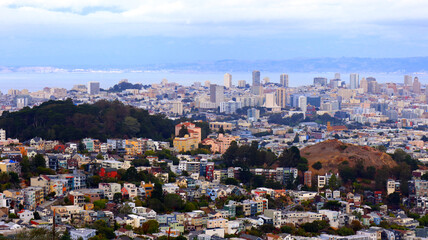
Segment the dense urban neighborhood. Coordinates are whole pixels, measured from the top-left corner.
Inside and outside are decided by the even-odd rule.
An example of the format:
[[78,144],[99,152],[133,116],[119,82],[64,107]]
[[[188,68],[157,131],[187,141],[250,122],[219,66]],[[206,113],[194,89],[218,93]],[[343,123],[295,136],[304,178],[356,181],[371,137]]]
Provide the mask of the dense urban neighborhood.
[[403,83],[379,83],[375,77],[350,74],[349,80],[343,80],[338,72],[333,79],[315,77],[311,86],[290,87],[288,74],[280,74],[278,82],[261,76],[260,71],[253,71],[251,84],[241,79],[233,85],[231,73],[224,74],[224,85],[196,82],[190,86],[183,86],[164,79],[158,84],[131,83],[126,79],[107,89],[100,89],[100,82],[90,82],[86,85],[75,85],[71,90],[47,87],[40,91],[30,92],[25,89],[10,89],[7,94],[0,95],[0,229],[1,239],[72,239],[95,240],[102,239],[219,240],[223,239],[246,240],[336,239],[371,240],[428,239],[428,233],[428,88],[415,77],[405,74]]

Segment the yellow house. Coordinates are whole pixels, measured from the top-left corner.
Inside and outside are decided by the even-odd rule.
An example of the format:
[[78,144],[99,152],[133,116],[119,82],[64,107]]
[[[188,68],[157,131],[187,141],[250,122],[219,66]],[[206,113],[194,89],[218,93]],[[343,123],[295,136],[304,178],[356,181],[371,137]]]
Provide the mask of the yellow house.
[[198,138],[194,137],[190,137],[189,135],[186,135],[182,138],[175,137],[173,141],[173,144],[176,151],[181,152],[185,152],[197,149],[198,147]]
[[126,142],[125,151],[126,149],[126,154],[131,155],[143,154],[142,153],[143,148],[142,145],[142,141],[138,139],[127,139]]

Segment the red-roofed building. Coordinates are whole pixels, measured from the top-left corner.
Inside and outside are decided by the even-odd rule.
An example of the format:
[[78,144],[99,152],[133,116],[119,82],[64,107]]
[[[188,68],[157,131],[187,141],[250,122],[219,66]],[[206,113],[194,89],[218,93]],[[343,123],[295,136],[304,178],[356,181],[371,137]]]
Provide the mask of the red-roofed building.
[[188,122],[182,122],[184,123],[180,123],[175,126],[175,136],[178,136],[181,128],[184,126],[188,131],[189,132],[189,136],[193,138],[197,138],[198,139],[198,143],[200,143],[202,139],[201,132],[201,128],[197,127],[196,126],[195,124]]

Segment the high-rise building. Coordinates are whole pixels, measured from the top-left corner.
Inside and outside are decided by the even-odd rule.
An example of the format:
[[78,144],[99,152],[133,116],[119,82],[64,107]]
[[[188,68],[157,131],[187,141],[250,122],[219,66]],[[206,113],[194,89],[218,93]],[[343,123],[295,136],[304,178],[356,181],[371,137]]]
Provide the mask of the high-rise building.
[[268,77],[264,77],[263,79],[263,83],[266,84],[270,83],[270,78]]
[[307,110],[307,100],[306,96],[301,95],[301,96],[298,97],[298,107],[302,110],[300,111],[306,112]]
[[260,83],[260,71],[256,70],[255,69],[252,73],[252,86],[258,86],[262,85]]
[[367,92],[370,93],[374,94],[378,93],[378,85],[376,79],[377,78],[372,77],[368,77],[366,81],[367,81]]
[[368,83],[366,79],[366,77],[365,79],[364,76],[360,82],[360,88],[362,88],[364,93],[367,93],[368,91]]
[[330,88],[337,88],[341,86],[342,81],[339,79],[331,79],[330,82]]
[[238,87],[243,88],[247,87],[246,86],[246,81],[244,80],[239,80],[238,83]]
[[88,85],[88,94],[93,95],[99,94],[100,92],[100,83],[98,82],[89,82]]
[[220,105],[220,111],[221,113],[230,114],[235,114],[237,109],[240,109],[242,105],[241,102],[231,101],[227,101],[229,102],[221,102]]
[[227,72],[224,76],[224,86],[227,88],[231,88],[232,84],[232,75],[228,73]]
[[350,76],[350,89],[355,89],[359,88],[359,74],[355,73],[351,73]]
[[257,121],[260,117],[260,110],[259,110],[255,108],[251,108],[247,110],[247,117],[248,121]]
[[408,75],[404,75],[404,85],[407,87],[409,87],[413,85],[412,80],[412,76]]
[[421,92],[421,84],[418,79],[418,77],[415,77],[413,83],[413,92],[417,94],[420,94]]
[[172,102],[172,113],[178,115],[182,115],[183,113],[183,103],[179,101],[175,101],[177,102]]
[[23,108],[28,106],[30,102],[30,96],[26,95],[18,95],[18,97],[17,95],[15,99],[16,101],[16,107],[19,109]]
[[307,104],[309,105],[313,105],[311,106],[318,107],[318,109],[321,105],[321,97],[319,96],[308,96],[307,99]]
[[319,77],[315,77],[313,81],[314,81],[314,85],[317,85],[318,84],[322,86],[326,86],[327,84],[327,78]]
[[275,93],[268,93],[266,94],[265,103],[265,107],[268,108],[272,108],[279,107],[276,104],[276,102]]
[[337,79],[340,79],[340,73],[335,73],[335,77],[333,78]]
[[309,186],[307,187],[312,187],[312,172],[310,171],[305,171],[304,174],[304,185]]
[[209,88],[211,84],[209,80],[208,80],[204,82],[204,86],[208,88]]
[[280,84],[283,88],[284,87],[288,88],[289,86],[289,78],[288,74],[281,74],[280,77]]
[[210,100],[211,102],[216,104],[216,107],[220,106],[220,103],[223,102],[224,102],[224,87],[216,84],[211,84],[210,87]]
[[287,103],[287,97],[286,88],[284,87],[282,88],[278,88],[276,91],[276,95],[277,105],[281,107],[281,108],[285,108]]
[[6,131],[4,129],[0,129],[0,141],[5,141],[6,139]]

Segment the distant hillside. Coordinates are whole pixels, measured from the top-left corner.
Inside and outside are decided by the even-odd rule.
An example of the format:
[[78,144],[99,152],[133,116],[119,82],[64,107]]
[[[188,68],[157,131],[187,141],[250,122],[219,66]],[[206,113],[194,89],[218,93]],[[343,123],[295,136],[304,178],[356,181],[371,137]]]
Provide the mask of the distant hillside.
[[121,92],[128,89],[134,89],[141,90],[142,88],[146,88],[149,86],[145,86],[141,84],[137,83],[138,84],[133,84],[128,82],[122,81],[124,82],[121,82],[108,89],[108,92]]
[[104,140],[109,138],[143,137],[158,140],[164,140],[170,138],[173,131],[173,122],[160,115],[149,115],[148,111],[125,105],[118,101],[110,102],[103,100],[92,104],[74,105],[72,101],[69,99],[65,101],[49,101],[33,108],[25,108],[17,112],[4,112],[0,119],[0,128],[5,129],[8,137],[21,139],[21,141],[30,139],[37,136],[46,139],[57,139],[63,141],[79,140],[88,137]]
[[[309,168],[312,172],[322,174],[331,171],[336,173],[338,170],[338,166],[345,161],[348,161],[350,166],[354,166],[359,161],[363,161],[364,167],[373,166],[378,169],[384,166],[392,167],[397,166],[397,163],[392,159],[390,155],[367,146],[358,146],[356,145],[343,143],[337,140],[329,140],[310,146],[306,147],[301,150],[301,156],[307,159]],[[318,161],[322,163],[322,167],[319,171],[312,168],[312,165]]]

